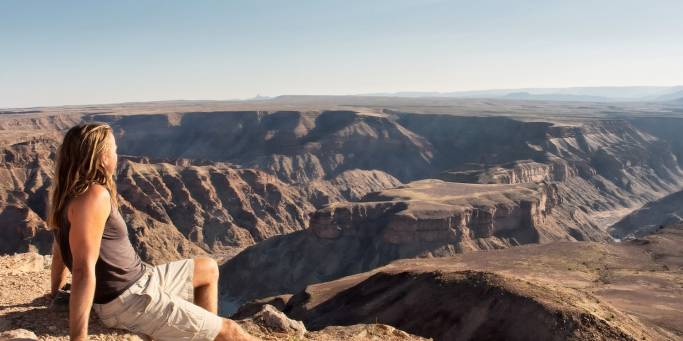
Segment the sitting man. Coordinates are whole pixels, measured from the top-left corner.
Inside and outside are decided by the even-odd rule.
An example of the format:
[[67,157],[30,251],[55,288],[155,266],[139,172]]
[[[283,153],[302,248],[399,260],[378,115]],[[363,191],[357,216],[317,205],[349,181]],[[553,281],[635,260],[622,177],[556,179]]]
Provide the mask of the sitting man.
[[216,261],[207,257],[180,260],[156,266],[147,265],[142,261],[129,240],[127,227],[118,207],[116,187],[113,177],[116,173],[117,159],[115,138],[110,127],[103,123],[91,123],[74,126],[67,132],[57,154],[56,167],[47,222],[55,237],[51,277],[53,298],[64,285],[67,267],[72,273],[71,295],[69,301],[69,329],[71,340],[86,340],[91,306],[105,326],[125,329],[147,335],[156,340],[257,340],[233,321],[217,316],[218,284],[218,267]]

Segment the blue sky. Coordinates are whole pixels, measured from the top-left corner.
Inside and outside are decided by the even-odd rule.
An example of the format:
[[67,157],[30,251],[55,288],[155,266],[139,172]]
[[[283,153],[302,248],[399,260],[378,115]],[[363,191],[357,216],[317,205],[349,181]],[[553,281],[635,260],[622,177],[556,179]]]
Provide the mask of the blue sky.
[[17,107],[178,99],[232,99],[289,94],[349,94],[403,91],[453,91],[501,88],[589,86],[674,85],[683,84],[683,0],[506,1],[406,1],[324,1],[58,1],[0,0],[0,107]]

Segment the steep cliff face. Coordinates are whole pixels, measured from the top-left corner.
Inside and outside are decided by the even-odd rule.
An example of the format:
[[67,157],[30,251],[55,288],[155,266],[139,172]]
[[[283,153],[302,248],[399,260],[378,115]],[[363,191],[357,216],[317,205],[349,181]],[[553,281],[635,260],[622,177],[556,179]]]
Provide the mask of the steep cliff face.
[[316,207],[322,207],[331,203],[349,201],[357,201],[369,193],[383,190],[383,189],[396,187],[402,185],[400,181],[386,172],[375,170],[368,170],[355,169],[345,171],[330,180],[315,180],[296,186],[301,189],[312,204]]
[[553,171],[553,167],[550,165],[529,160],[521,160],[510,164],[487,166],[488,165],[470,164],[463,165],[464,170],[452,170],[446,171],[438,175],[437,178],[447,181],[469,183],[492,184],[512,184],[547,181],[554,180],[557,176]]
[[[111,122],[121,140],[120,151],[126,154],[170,158],[181,157],[219,161],[227,161],[245,166],[263,169],[275,174],[284,182],[300,184],[319,179],[331,179],[346,171],[356,169],[384,171],[399,179],[413,179],[428,173],[431,154],[429,144],[421,137],[416,135],[384,115],[376,113],[361,113],[348,111],[296,112],[255,112],[242,112],[183,113],[177,116],[165,115],[115,116],[107,115],[92,115],[89,119]],[[152,140],[166,142],[161,146],[149,145]]]
[[44,221],[47,213],[47,192],[51,183],[54,169],[53,158],[56,152],[57,144],[52,140],[40,138],[22,142],[15,143],[6,147],[0,147],[0,158],[2,162],[0,169],[0,231],[0,254],[29,251],[30,250],[46,253],[50,252],[52,239],[51,235]]
[[456,169],[468,163],[489,164],[502,164],[514,162],[520,160],[530,160],[541,161],[545,159],[545,152],[540,147],[547,139],[547,134],[553,123],[541,122],[526,122],[504,117],[485,117],[457,116],[434,114],[392,113],[391,117],[399,124],[427,141],[431,147],[433,157],[431,162],[433,170],[443,171],[451,169]]
[[369,194],[356,203],[340,203],[331,205],[317,211],[312,215],[310,230],[319,238],[334,239],[349,237],[356,238],[363,237],[368,229],[378,230],[381,241],[407,249],[406,254],[421,254],[415,250],[436,251],[434,247],[439,244],[451,244],[455,247],[451,252],[485,249],[529,243],[536,243],[561,237],[551,228],[554,224],[551,213],[559,202],[555,188],[548,184],[502,185],[492,186],[443,182],[438,180],[429,179],[414,182],[395,188]]
[[142,250],[147,254],[166,249],[170,246],[151,242],[155,236],[166,235],[166,228],[157,230],[156,226],[173,226],[182,239],[190,242],[217,256],[231,255],[249,245],[275,235],[288,233],[306,228],[308,223],[308,214],[315,209],[299,191],[281,182],[275,177],[259,170],[238,168],[224,163],[210,162],[203,165],[195,165],[188,161],[184,164],[174,164],[163,162],[150,163],[149,159],[143,158],[136,161],[127,159],[122,162],[117,181],[121,195],[130,203],[129,227],[135,230]]
[[[658,140],[662,141],[670,145],[672,152],[676,155],[679,166],[683,166],[683,139],[680,138],[680,133],[683,128],[683,119],[675,114],[667,117],[642,117],[624,118],[631,124],[651,136],[656,136]],[[681,109],[677,108],[679,113]]]
[[648,234],[664,225],[676,224],[683,222],[683,191],[679,191],[647,204],[629,214],[610,227],[610,231],[615,237],[624,238]]
[[83,114],[78,113],[74,114],[41,114],[37,109],[35,113],[30,112],[22,114],[3,114],[0,118],[0,146],[8,146],[17,143],[32,141],[36,141],[59,140],[63,134],[60,132],[76,124],[81,121]]

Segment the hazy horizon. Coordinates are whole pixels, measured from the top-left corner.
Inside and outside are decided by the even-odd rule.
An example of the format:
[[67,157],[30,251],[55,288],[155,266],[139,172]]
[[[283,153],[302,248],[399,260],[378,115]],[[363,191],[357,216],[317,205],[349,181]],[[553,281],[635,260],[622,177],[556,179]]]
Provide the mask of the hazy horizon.
[[263,96],[294,95],[348,95],[407,92],[449,92],[536,88],[674,86],[683,84],[683,44],[678,43],[683,33],[677,14],[683,11],[683,2],[620,1],[551,3],[528,0],[517,2],[485,1],[474,4],[462,1],[402,1],[351,2],[328,1],[305,4],[270,2],[192,2],[165,1],[98,3],[75,1],[64,3],[40,2],[0,3],[0,43],[4,47],[0,77],[0,108],[6,108],[177,100],[235,100]]
[[[455,91],[403,91],[391,92],[363,93],[341,94],[279,94],[270,96],[266,96],[262,94],[257,94],[260,98],[256,96],[244,98],[210,98],[206,99],[196,98],[174,98],[160,99],[138,100],[130,100],[107,102],[96,102],[68,103],[41,105],[23,106],[0,106],[1,110],[26,109],[45,107],[60,107],[98,105],[111,105],[141,103],[170,102],[214,101],[218,102],[225,101],[235,101],[266,100],[284,96],[355,96],[360,97],[364,96],[377,97],[438,97],[440,96],[465,99],[487,98],[492,99],[502,99],[504,96],[465,96],[469,93],[492,93],[506,91],[513,92],[531,90],[542,90],[536,95],[553,94],[562,94],[562,92],[557,93],[553,92],[542,92],[546,90],[597,89],[623,89],[644,88],[683,88],[683,85],[661,86],[651,85],[645,86],[620,86],[571,87],[557,88],[543,87],[507,89],[482,89]],[[635,101],[635,99],[624,98],[626,101]],[[676,91],[677,94],[683,89]],[[418,96],[421,94],[426,94],[423,96]],[[461,96],[451,96],[455,94]]]

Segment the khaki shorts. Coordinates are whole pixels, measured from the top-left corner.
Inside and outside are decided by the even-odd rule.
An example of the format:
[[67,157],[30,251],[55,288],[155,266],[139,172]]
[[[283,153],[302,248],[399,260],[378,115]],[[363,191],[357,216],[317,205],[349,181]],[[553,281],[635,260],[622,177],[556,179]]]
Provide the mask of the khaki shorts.
[[104,325],[108,327],[124,329],[150,336],[153,340],[204,340],[213,341],[221,329],[222,325],[222,318],[194,304],[194,291],[192,283],[194,268],[194,259],[185,259],[155,266],[148,266],[143,276],[114,300],[105,304],[93,304],[93,309]]

